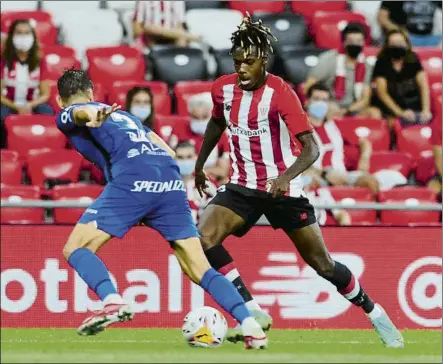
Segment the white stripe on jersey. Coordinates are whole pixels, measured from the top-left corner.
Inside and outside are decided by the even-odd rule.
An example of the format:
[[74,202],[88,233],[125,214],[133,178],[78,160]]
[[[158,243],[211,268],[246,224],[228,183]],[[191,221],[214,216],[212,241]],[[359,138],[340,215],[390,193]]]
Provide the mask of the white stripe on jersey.
[[[231,164],[233,171],[231,178],[231,183],[237,184],[239,177],[239,172],[237,164],[237,159],[234,152],[234,148],[232,140],[232,136],[230,132],[229,128],[227,128],[229,142],[230,144],[230,157],[232,162]],[[223,96],[225,105],[231,105],[233,101],[234,91],[234,84],[231,84],[223,86]],[[230,117],[231,109],[224,109],[225,120],[230,121]]]
[[[246,188],[257,189],[257,178],[255,164],[252,157],[250,145],[250,138],[246,136],[238,135],[241,155],[244,162],[244,166],[246,173]],[[249,130],[249,123],[248,125],[249,113],[253,97],[253,92],[246,91],[242,90],[243,93],[240,105],[238,117],[238,126],[245,130]]]
[[[260,135],[260,140],[262,156],[263,163],[265,164],[267,176],[267,180],[277,178],[279,174],[277,166],[274,159],[274,155],[272,145],[272,140],[271,131],[269,125],[269,116],[267,115],[262,120],[258,115],[258,128],[260,129],[263,127],[267,128],[270,131],[268,133],[264,133]],[[269,87],[266,84],[263,94],[262,98],[258,106],[258,111],[263,110],[270,110],[271,101],[274,94],[274,89]]]

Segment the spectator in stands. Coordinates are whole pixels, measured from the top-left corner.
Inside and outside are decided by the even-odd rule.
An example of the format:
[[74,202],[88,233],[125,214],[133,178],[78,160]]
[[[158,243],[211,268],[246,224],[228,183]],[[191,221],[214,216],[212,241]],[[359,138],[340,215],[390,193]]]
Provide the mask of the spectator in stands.
[[[198,152],[204,139],[204,135],[208,121],[211,117],[213,104],[210,91],[191,96],[188,100],[187,105],[190,118],[190,122],[185,124],[177,125],[173,129],[168,142],[171,148],[175,149],[178,143],[188,141],[194,145]],[[225,183],[228,176],[230,164],[229,161],[229,143],[226,134],[223,134],[222,138],[217,146],[210,155],[205,165],[205,172],[212,178],[220,183]]]
[[437,31],[441,34],[433,34],[434,27],[441,27],[436,20],[436,13],[438,8],[442,8],[442,1],[382,1],[380,7],[377,18],[380,25],[385,34],[393,30],[400,28],[406,30],[409,34],[410,39],[413,46],[436,46],[440,44],[442,39],[441,30]]
[[442,118],[435,118],[432,123],[432,137],[431,142],[433,146],[433,150],[435,166],[437,173],[428,183],[428,187],[435,191],[438,195],[441,201],[442,185],[442,124]]
[[[49,99],[50,95],[50,87],[49,83],[45,78],[45,61],[40,55],[39,45],[37,40],[35,31],[30,24],[28,20],[16,20],[10,26],[3,51],[0,65],[1,69],[1,117],[1,128],[4,129],[4,120],[10,114],[29,114],[33,113],[53,115],[53,109],[46,103]],[[1,130],[2,139],[1,143],[4,147],[5,139],[5,131]]]
[[400,29],[388,31],[386,42],[379,55],[373,71],[373,80],[375,83],[375,91],[371,101],[372,106],[380,109],[382,114],[387,118],[389,126],[392,127],[395,119],[399,117],[403,125],[407,125],[423,123],[427,123],[433,118],[430,109],[430,92],[427,78],[420,61],[417,55],[412,51],[411,44],[405,32]]
[[329,185],[338,186],[346,186],[366,187],[377,193],[379,189],[379,185],[377,179],[373,176],[369,174],[370,160],[372,152],[372,145],[370,141],[365,138],[360,139],[359,145],[360,153],[357,170],[355,171],[347,171],[345,164],[344,142],[341,132],[333,119],[328,118],[329,106],[331,102],[331,93],[328,87],[319,83],[315,83],[308,91],[307,96],[308,97],[306,105],[310,120],[315,129],[316,134],[320,148],[320,156],[311,169],[323,182],[323,186]]
[[207,205],[211,198],[215,196],[217,189],[216,185],[212,182],[208,180],[208,187],[207,194],[201,197],[195,186],[194,175],[195,164],[197,159],[197,156],[195,146],[189,142],[180,142],[175,149],[176,155],[176,160],[179,167],[181,176],[185,184],[187,191],[187,195],[195,222],[197,223],[200,213]]
[[308,89],[317,82],[320,82],[327,86],[335,98],[337,105],[331,104],[331,112],[338,116],[353,115],[359,115],[371,117],[380,117],[379,113],[374,109],[368,108],[371,96],[371,84],[372,66],[366,62],[362,52],[366,38],[366,31],[364,26],[357,22],[351,22],[346,26],[342,32],[342,41],[343,46],[340,51],[334,50],[327,51],[320,55],[318,63],[311,71],[306,81],[304,90],[306,95]]
[[153,95],[151,89],[147,87],[136,86],[129,90],[126,97],[125,110],[126,110],[141,120],[143,124],[151,129],[154,129],[155,116],[154,112]]
[[161,0],[159,1],[137,1],[136,9],[134,14],[133,29],[134,37],[137,38],[141,36],[144,46],[149,48],[157,44],[171,44],[184,47],[193,41],[200,41],[202,36],[194,34],[187,31],[185,21],[185,14],[186,10],[184,1],[167,1]]

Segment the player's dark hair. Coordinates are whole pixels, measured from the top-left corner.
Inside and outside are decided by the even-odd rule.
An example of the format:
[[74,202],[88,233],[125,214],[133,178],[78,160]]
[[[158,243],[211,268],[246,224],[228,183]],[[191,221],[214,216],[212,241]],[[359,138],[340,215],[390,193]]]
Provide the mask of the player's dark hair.
[[329,96],[331,96],[331,92],[329,88],[325,85],[322,83],[318,82],[314,84],[307,90],[307,95],[306,93],[307,98],[311,98],[315,90],[320,91],[327,92]]
[[34,42],[32,46],[28,52],[28,57],[25,62],[28,66],[29,72],[34,71],[40,64],[41,59],[39,43],[38,42],[35,30],[31,25],[29,21],[25,19],[17,19],[10,25],[5,45],[2,56],[2,59],[5,60],[7,67],[11,71],[13,62],[18,60],[16,49],[13,43],[13,37],[16,27],[21,24],[27,24],[30,28],[32,34],[34,38]]
[[72,68],[63,72],[62,76],[58,79],[57,84],[59,94],[62,99],[66,102],[72,96],[80,93],[84,93],[86,94],[89,89],[93,89],[93,84],[91,80],[86,71],[81,70],[77,70]]
[[271,39],[277,41],[277,38],[272,33],[269,27],[264,26],[261,19],[256,22],[252,22],[248,12],[247,15],[238,27],[238,30],[232,33],[231,40],[232,43],[231,54],[239,47],[245,50],[245,56],[252,53],[254,45],[257,49],[259,58],[267,55],[269,51],[273,51],[271,43]]
[[362,34],[366,41],[367,33],[367,31],[365,27],[362,23],[358,22],[351,22],[346,25],[346,27],[342,30],[341,34],[341,38],[343,42],[345,40],[347,35],[353,33],[358,33]]
[[183,142],[179,142],[176,147],[175,150],[178,150],[180,148],[193,148],[195,151],[195,145],[188,141],[181,141]]
[[125,105],[125,110],[129,112],[134,97],[137,93],[143,92],[147,93],[150,97],[151,101],[151,114],[144,120],[142,120],[142,123],[148,127],[152,129],[154,125],[155,115],[154,101],[154,97],[152,91],[149,87],[135,86],[129,90],[126,96]]

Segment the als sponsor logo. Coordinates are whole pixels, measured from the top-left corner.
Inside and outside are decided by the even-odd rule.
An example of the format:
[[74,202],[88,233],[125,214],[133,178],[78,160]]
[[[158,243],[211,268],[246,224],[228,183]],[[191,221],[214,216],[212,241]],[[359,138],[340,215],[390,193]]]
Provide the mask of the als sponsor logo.
[[[341,296],[332,284],[319,276],[313,269],[306,264],[299,262],[296,254],[288,252],[270,252],[267,260],[273,264],[259,269],[262,280],[256,281],[252,285],[254,297],[261,306],[266,307],[279,306],[281,319],[294,319],[324,319],[333,318],[343,314],[353,305]],[[351,253],[341,253],[339,254],[331,254],[334,260],[341,261],[349,267],[358,280],[362,275],[364,270],[364,262],[361,256]]]
[[163,182],[153,181],[134,181],[134,188],[130,190],[133,192],[143,192],[160,193],[174,191],[186,191],[186,188],[182,180],[172,180]]
[[130,149],[127,153],[127,158],[129,159],[140,155],[140,153],[138,149],[132,148],[134,149]]
[[400,306],[408,318],[414,322],[425,327],[432,328],[442,327],[442,261],[441,257],[433,256],[425,256],[414,261],[407,266],[404,270],[399,281],[398,288],[398,298]]

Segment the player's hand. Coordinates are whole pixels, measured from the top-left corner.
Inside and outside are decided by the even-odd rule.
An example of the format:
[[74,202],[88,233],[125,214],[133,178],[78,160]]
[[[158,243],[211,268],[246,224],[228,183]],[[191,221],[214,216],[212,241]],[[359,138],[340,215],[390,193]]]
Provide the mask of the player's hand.
[[86,126],[94,128],[100,127],[107,119],[112,113],[120,109],[122,107],[121,106],[114,103],[111,107],[105,107],[98,109],[94,118],[86,124]]
[[274,198],[284,196],[285,194],[289,189],[290,180],[282,176],[278,177],[278,178],[271,180],[266,183],[267,190]]
[[202,197],[207,193],[206,191],[209,186],[207,185],[208,178],[206,174],[203,170],[195,170],[195,185],[199,193],[200,197]]

